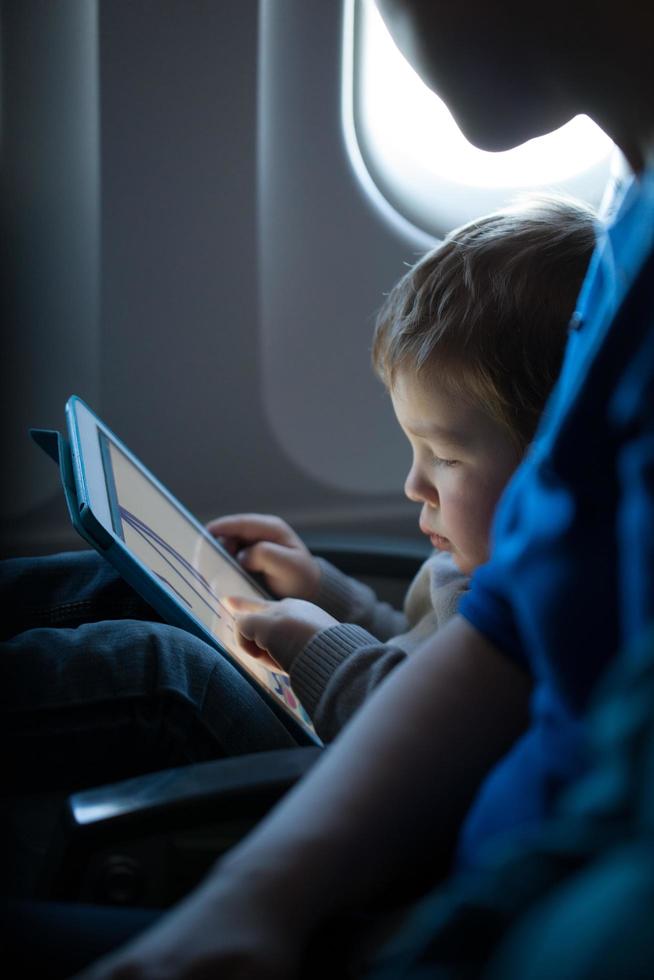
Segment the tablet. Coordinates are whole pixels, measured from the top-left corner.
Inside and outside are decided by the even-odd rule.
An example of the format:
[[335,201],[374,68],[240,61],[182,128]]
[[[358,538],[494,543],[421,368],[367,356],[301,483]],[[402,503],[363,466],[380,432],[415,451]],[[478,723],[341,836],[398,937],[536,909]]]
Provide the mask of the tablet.
[[117,570],[168,623],[183,627],[211,644],[254,684],[300,742],[321,744],[310,719],[292,691],[288,674],[281,669],[274,669],[239,649],[235,639],[233,619],[222,600],[225,595],[238,595],[256,598],[271,598],[94,413],[78,396],[72,396],[65,407],[78,516],[77,530],[106,557]]

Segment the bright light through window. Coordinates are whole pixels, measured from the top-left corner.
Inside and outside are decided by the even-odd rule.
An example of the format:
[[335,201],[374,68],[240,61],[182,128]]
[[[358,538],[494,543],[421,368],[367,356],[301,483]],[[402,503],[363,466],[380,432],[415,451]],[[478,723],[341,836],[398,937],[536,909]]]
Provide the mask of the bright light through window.
[[598,206],[608,181],[615,149],[611,140],[588,117],[579,116],[557,131],[505,152],[491,153],[477,149],[466,140],[443,102],[423,83],[393,43],[373,0],[352,0],[346,14],[350,19],[349,50],[344,53],[352,59],[350,108],[357,149],[376,186],[393,207],[419,227],[439,237],[458,224],[504,204],[522,190],[564,190]]

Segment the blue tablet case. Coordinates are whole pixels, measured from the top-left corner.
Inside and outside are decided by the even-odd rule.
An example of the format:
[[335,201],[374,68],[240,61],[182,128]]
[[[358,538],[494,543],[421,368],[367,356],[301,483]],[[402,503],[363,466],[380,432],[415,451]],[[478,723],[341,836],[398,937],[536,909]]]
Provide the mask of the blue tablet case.
[[[30,434],[35,443],[49,455],[59,467],[62,486],[71,523],[80,536],[93,548],[101,552],[124,579],[170,624],[183,628],[213,645],[222,656],[222,650],[213,641],[210,635],[200,630],[194,618],[186,614],[142,569],[126,550],[120,548],[112,537],[96,522],[93,535],[89,531],[83,521],[74,478],[71,449],[67,440],[59,431],[31,428]],[[301,744],[322,745],[317,735],[313,735],[276,703],[275,699],[261,688],[257,687],[264,699]],[[251,684],[250,679],[234,660],[229,659]]]
[[92,538],[82,522],[73,472],[70,448],[67,441],[59,431],[32,428],[29,430],[32,438],[58,465],[65,499],[70,519],[73,526],[83,539],[87,541],[96,551],[99,547],[105,549],[111,545],[112,539],[99,526],[96,537]]

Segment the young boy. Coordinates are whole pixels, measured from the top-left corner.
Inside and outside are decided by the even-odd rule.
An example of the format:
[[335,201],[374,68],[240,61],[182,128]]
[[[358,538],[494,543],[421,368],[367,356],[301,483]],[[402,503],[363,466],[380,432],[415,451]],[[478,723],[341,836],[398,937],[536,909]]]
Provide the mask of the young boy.
[[488,558],[490,525],[497,500],[529,444],[559,369],[569,322],[595,240],[595,222],[590,208],[561,198],[545,197],[474,221],[458,229],[407,272],[390,293],[378,316],[372,351],[374,368],[389,391],[398,421],[412,447],[413,462],[404,487],[409,499],[421,504],[420,528],[435,548],[408,590],[402,613],[377,600],[372,590],[311,555],[294,531],[280,519],[259,515],[226,516],[209,523],[210,532],[220,537],[248,571],[262,574],[273,595],[298,599],[268,604],[232,599],[244,647],[256,654],[257,642],[290,673],[292,684],[324,742],[332,740],[368,695],[402,660],[453,616],[471,573]]

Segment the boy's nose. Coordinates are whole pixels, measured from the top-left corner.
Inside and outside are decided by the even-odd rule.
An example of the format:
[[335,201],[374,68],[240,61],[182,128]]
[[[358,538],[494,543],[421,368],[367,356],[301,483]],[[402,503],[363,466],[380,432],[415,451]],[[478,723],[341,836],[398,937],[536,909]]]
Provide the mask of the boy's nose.
[[438,495],[434,486],[423,478],[418,471],[412,468],[407,476],[404,486],[404,491],[407,498],[413,502],[420,503],[427,503],[435,507],[438,503]]

